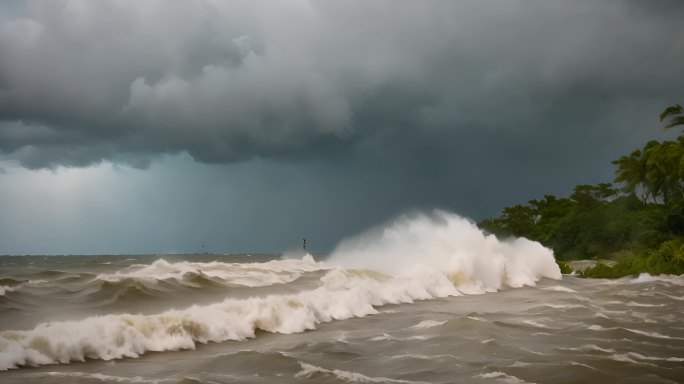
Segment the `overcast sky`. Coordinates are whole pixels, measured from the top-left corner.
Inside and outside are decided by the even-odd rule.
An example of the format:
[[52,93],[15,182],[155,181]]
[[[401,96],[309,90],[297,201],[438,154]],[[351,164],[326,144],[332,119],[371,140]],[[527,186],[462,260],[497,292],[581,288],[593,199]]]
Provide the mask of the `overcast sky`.
[[298,247],[304,236],[313,250],[329,251],[342,239],[408,210],[442,208],[476,219],[498,215],[504,206],[551,194],[565,195],[577,184],[612,181],[611,161],[650,140],[676,137],[677,132],[664,132],[656,116],[666,106],[684,100],[684,2],[679,0],[358,1],[80,0],[22,1],[0,1],[0,254],[134,253],[203,251],[222,252],[279,252]]

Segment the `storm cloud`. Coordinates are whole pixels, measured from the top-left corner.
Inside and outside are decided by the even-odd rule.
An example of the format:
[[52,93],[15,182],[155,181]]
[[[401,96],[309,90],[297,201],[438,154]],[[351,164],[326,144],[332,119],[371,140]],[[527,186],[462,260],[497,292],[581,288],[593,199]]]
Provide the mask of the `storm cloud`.
[[[83,0],[13,1],[0,2],[0,178],[4,215],[0,217],[0,241],[9,252],[50,252],[55,243],[65,252],[152,251],[156,249],[195,250],[200,239],[214,250],[279,250],[308,233],[321,249],[331,249],[340,238],[407,209],[441,207],[477,218],[498,214],[502,207],[550,193],[565,194],[576,184],[611,181],[613,171],[610,161],[654,138],[670,137],[677,132],[663,132],[656,115],[666,106],[681,101],[684,87],[684,2],[674,0],[344,1]],[[76,198],[66,203],[42,189],[72,175],[76,168],[83,168],[83,188],[66,188],[64,194],[97,193],[100,184],[112,191],[134,188],[120,197],[103,190],[85,211]],[[39,232],[56,241],[36,248],[31,241]],[[43,228],[23,236],[15,218],[21,216],[26,228]],[[72,223],[61,237],[50,232],[64,222]],[[38,204],[51,217],[29,212]],[[133,232],[145,231],[149,240],[134,239]],[[87,244],[75,239],[90,230]],[[131,235],[114,240],[116,230]],[[103,228],[92,224],[112,220]]]
[[321,158],[330,152],[347,151],[368,139],[382,145],[383,138],[401,141],[401,136],[439,139],[453,131],[508,131],[553,130],[566,123],[580,127],[607,117],[617,106],[631,101],[659,107],[676,100],[684,84],[681,64],[684,60],[684,5],[678,2],[594,1],[419,2],[405,1],[349,2],[296,0],[275,2],[186,0],[141,2],[59,0],[20,2],[2,16],[0,30],[0,152],[29,168],[85,166],[106,160],[144,167],[158,154],[187,152],[199,162],[233,162],[258,156],[281,158]]

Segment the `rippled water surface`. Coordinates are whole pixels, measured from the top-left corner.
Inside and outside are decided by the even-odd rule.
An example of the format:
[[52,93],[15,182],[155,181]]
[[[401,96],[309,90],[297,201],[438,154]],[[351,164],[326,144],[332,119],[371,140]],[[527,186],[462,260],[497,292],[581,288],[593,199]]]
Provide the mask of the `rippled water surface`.
[[[616,280],[585,279],[565,275],[560,281],[541,277],[535,285],[470,295],[446,290],[440,281],[416,280],[385,275],[376,271],[339,268],[310,258],[285,260],[267,255],[0,257],[0,369],[0,383],[269,383],[305,382],[328,383],[368,382],[389,383],[682,383],[684,378],[684,278],[671,276],[627,278]],[[471,294],[470,279],[448,282]]]

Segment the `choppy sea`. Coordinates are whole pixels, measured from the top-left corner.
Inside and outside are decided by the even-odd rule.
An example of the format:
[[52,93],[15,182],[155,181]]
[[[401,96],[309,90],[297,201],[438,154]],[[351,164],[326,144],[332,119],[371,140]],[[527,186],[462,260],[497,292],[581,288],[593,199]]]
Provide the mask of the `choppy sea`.
[[642,276],[614,280],[584,279],[560,274],[549,250],[523,239],[503,241],[481,233],[468,221],[444,214],[442,218],[415,218],[344,243],[331,255],[194,255],[0,256],[0,383],[517,383],[684,383],[684,276]]

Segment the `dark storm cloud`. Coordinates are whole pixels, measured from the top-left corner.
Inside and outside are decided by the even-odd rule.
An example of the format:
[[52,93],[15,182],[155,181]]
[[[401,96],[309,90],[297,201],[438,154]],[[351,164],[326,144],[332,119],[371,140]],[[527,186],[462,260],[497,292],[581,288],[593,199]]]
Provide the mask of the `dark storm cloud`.
[[[421,2],[383,1],[372,2],[290,1],[276,3],[200,1],[153,1],[139,2],[56,0],[12,2],[0,18],[0,152],[28,167],[84,166],[106,160],[143,167],[157,154],[187,152],[200,162],[233,162],[257,156],[281,158],[324,158],[336,153],[355,154],[360,146],[374,144],[374,150],[405,151],[413,156],[417,175],[429,165],[432,154],[451,164],[461,157],[444,139],[462,142],[501,132],[533,141],[573,127],[567,145],[587,143],[583,135],[599,128],[617,136],[635,128],[619,117],[634,110],[619,109],[623,105],[650,114],[681,96],[684,26],[681,22],[684,4],[673,1],[528,1],[482,2],[448,1]],[[622,127],[602,127],[598,124],[618,122]]]

